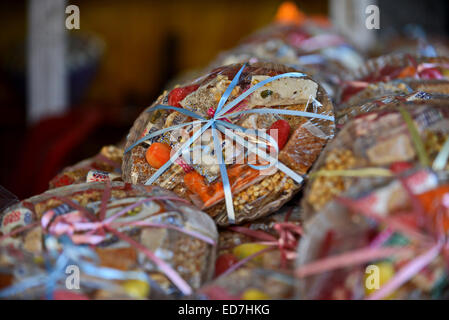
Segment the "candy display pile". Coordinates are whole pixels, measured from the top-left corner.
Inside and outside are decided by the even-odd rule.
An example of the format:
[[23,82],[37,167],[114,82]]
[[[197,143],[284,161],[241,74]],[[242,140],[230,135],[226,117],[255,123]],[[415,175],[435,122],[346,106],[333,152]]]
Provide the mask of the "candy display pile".
[[[443,50],[433,50],[431,55],[409,48],[388,50],[386,45],[381,56],[369,58],[335,30],[327,20],[305,16],[294,8],[283,6],[273,23],[246,38],[235,48],[219,54],[197,78],[184,81],[165,91],[136,118],[130,129],[123,147],[105,145],[97,155],[66,168],[50,181],[48,191],[21,201],[13,199],[0,208],[0,299],[221,299],[244,300],[285,299],[449,299],[449,59]],[[75,268],[80,276],[75,289],[67,287],[67,268]]]

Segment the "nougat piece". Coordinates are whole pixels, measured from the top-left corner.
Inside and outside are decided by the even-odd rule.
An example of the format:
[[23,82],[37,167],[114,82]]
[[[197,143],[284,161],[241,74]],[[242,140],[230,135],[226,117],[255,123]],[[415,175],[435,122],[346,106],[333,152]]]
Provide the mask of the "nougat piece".
[[315,161],[319,155],[327,140],[313,135],[308,129],[303,126],[301,126],[294,131],[284,148],[279,152],[279,160],[289,167],[301,174],[305,174]]

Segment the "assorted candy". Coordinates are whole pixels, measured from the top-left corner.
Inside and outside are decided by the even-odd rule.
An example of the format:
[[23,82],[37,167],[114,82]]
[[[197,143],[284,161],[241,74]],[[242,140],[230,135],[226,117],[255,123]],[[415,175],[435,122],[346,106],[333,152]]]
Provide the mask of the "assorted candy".
[[[151,292],[175,296],[181,293],[189,294],[211,278],[214,272],[215,250],[218,235],[212,219],[172,193],[156,187],[135,186],[118,182],[80,184],[52,190],[45,193],[23,201],[7,209],[2,215],[0,233],[1,248],[3,248],[0,270],[10,270],[11,274],[5,273],[9,284],[19,287],[28,283],[32,284],[32,278],[46,272],[46,264],[52,257],[68,255],[68,263],[80,268],[81,276],[87,283],[81,283],[81,293],[93,299],[114,298],[118,291],[96,290],[95,281],[104,282],[103,287],[120,286],[122,294],[131,298],[151,298]],[[28,292],[19,290],[10,296],[0,290],[0,298],[27,297]],[[32,298],[38,298],[45,289],[45,283],[33,289],[37,292]],[[30,268],[25,276],[14,273],[17,267]],[[82,256],[87,249],[93,261],[89,262],[82,260]],[[23,255],[35,262],[30,265],[17,258]],[[95,269],[94,276],[98,278],[91,283],[88,277],[91,269]],[[58,280],[54,285],[58,288],[65,285]],[[119,276],[110,278],[110,274]],[[81,260],[74,259],[78,255]],[[55,267],[59,266],[56,260]]]
[[121,181],[121,166],[123,155],[123,150],[112,145],[110,146],[104,146],[96,156],[82,161],[72,166],[66,168],[49,182],[49,188],[51,189],[76,184],[88,182],[95,182],[104,181],[108,179],[111,181]]
[[449,292],[447,249],[447,204],[444,199],[448,196],[447,172],[438,174],[426,169],[415,167],[397,177],[379,179],[371,183],[365,180],[354,185],[338,199],[332,201],[309,220],[305,227],[306,232],[299,246],[297,263],[299,267],[297,271],[300,276],[297,288],[298,298],[305,299],[447,299]]
[[[168,89],[134,121],[123,149],[113,146],[103,147],[98,155],[67,168],[50,181],[50,191],[20,202],[0,187],[0,299],[222,299],[245,300],[286,299],[449,299],[448,231],[449,227],[449,58],[443,41],[436,47],[419,35],[414,45],[396,43],[388,51],[384,45],[381,57],[368,60],[335,31],[327,19],[307,16],[289,2],[281,6],[274,23],[245,39],[235,48],[223,53],[195,78],[189,77]],[[79,278],[67,285],[70,271]]]
[[271,25],[244,39],[240,45],[222,54],[213,62],[212,67],[244,62],[269,61],[285,64],[307,72],[323,86],[331,98],[335,100],[340,83],[348,72],[355,71],[363,65],[364,57],[345,39],[329,26],[331,25],[312,18],[303,20],[288,22],[281,18]]
[[365,65],[349,76],[340,88],[339,99],[339,104],[346,104],[355,105],[359,104],[365,100],[372,99],[384,95],[401,93],[404,94],[419,90],[431,93],[441,93],[445,94],[449,93],[449,58],[443,57],[429,57],[407,54],[391,54],[368,60]]
[[[423,103],[416,106],[411,103],[372,112],[363,113],[347,122],[333,141],[328,144],[321,154],[312,171],[309,183],[304,193],[303,204],[303,218],[307,219],[322,208],[331,200],[338,196],[346,190],[358,179],[368,180],[377,178],[383,169],[384,174],[389,174],[390,169],[396,172],[403,170],[394,170],[400,164],[406,169],[419,160],[421,150],[417,142],[410,133],[410,125],[417,130],[419,137],[425,141],[423,150],[432,162],[435,159],[442,146],[440,140],[445,141],[449,136],[449,107],[439,104],[435,105]],[[407,122],[407,114],[411,119],[412,123]]]
[[[229,65],[215,69],[187,86],[178,87],[160,97],[151,108],[141,114],[135,122],[128,137],[122,169],[125,182],[146,184],[164,165],[170,164],[154,183],[164,188],[172,190],[180,196],[187,199],[206,212],[220,225],[230,225],[229,213],[231,209],[235,212],[235,223],[240,224],[275,212],[299,190],[302,184],[302,175],[306,174],[328,140],[333,136],[334,128],[332,105],[324,90],[318,83],[302,73],[295,73],[295,77],[289,75],[297,70],[281,65],[270,63],[248,63]],[[223,131],[219,132],[220,146],[218,153],[212,137],[213,131],[207,131],[176,159],[170,162],[170,158],[201,130],[197,120],[207,121],[214,118],[217,107],[225,93],[229,93],[227,104],[234,104],[223,116],[222,123],[239,134],[249,137],[245,130],[257,131],[272,136],[273,142],[262,136],[250,136],[259,143],[268,141],[269,147],[263,151],[277,152],[280,162],[294,172],[272,166],[266,169],[255,168],[268,164],[264,158],[250,159],[257,154],[247,152],[242,144],[237,144]],[[223,180],[223,171],[225,169],[232,194],[232,209],[228,201]],[[257,84],[270,78],[286,75],[272,81],[259,88]],[[231,92],[225,92],[235,78]],[[227,168],[220,167],[220,156]],[[248,95],[243,95],[251,90],[255,91]]]

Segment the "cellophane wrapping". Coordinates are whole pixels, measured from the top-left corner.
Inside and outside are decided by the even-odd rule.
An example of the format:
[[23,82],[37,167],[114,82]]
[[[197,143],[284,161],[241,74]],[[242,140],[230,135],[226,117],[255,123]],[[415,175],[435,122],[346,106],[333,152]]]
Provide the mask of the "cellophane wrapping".
[[[110,191],[111,196],[106,206],[105,220],[130,205],[148,198],[156,198],[140,204],[111,223],[112,227],[142,245],[168,264],[195,290],[213,277],[216,247],[203,240],[169,227],[174,226],[182,230],[199,233],[213,243],[219,239],[214,221],[206,214],[185,202],[174,201],[170,198],[179,199],[174,194],[158,187],[126,184],[121,182],[113,182]],[[98,182],[67,186],[51,190],[23,201],[4,210],[0,218],[1,224],[0,237],[7,235],[17,229],[36,224],[30,229],[7,237],[1,240],[3,251],[0,270],[4,271],[2,287],[19,283],[26,277],[17,272],[20,268],[29,269],[33,274],[45,271],[44,260],[49,255],[46,243],[46,238],[55,234],[49,231],[57,219],[74,212],[75,208],[63,201],[61,197],[72,201],[98,217],[106,184]],[[179,296],[179,291],[161,270],[138,248],[114,234],[107,231],[102,241],[91,246],[97,257],[96,265],[122,271],[135,271],[144,272],[158,286],[149,290],[153,293],[161,292],[166,296]],[[117,291],[96,290],[86,281],[85,286],[81,285],[81,293],[92,299],[102,299],[117,298]],[[48,226],[43,223],[42,217],[52,209],[57,215]],[[137,221],[162,225],[159,227],[148,227],[129,224]],[[16,259],[17,254],[29,257],[27,265]],[[14,297],[16,298],[30,298],[29,291]],[[60,243],[56,245],[58,252],[65,251],[64,245]],[[121,280],[108,282],[112,285],[123,284]],[[54,235],[56,239],[64,235],[75,236],[66,233]],[[172,197],[163,201],[157,197]],[[83,247],[83,243],[76,243],[79,247]],[[141,298],[151,298],[150,294]]]
[[[235,222],[239,224],[265,216],[277,210],[300,190],[301,186],[281,171],[274,170],[262,171],[251,168],[245,164],[231,164],[226,165],[232,188],[235,214]],[[251,114],[230,119],[232,123],[251,129],[269,129],[272,124],[279,120],[286,120],[291,128],[287,142],[279,154],[278,160],[300,175],[305,174],[312,165],[327,142],[333,135],[335,126],[333,121],[301,117],[272,114],[257,115]],[[229,225],[223,194],[221,178],[216,156],[211,153],[208,159],[212,162],[189,165],[177,161],[154,182],[159,186],[173,191],[181,197],[192,200],[194,204],[207,213],[220,225]],[[313,112],[324,115],[333,115],[332,105],[325,91],[319,84],[308,77],[280,79],[259,89],[236,106],[233,111],[267,107]],[[161,95],[154,104],[170,104],[191,110],[207,118],[215,109],[222,95],[242,64],[236,64],[218,68],[191,83]],[[122,170],[124,181],[144,184],[157,171],[146,162],[145,155],[149,146],[155,142],[163,142],[171,146],[172,150],[180,147],[179,137],[168,133],[140,144],[124,155]],[[143,112],[135,122],[128,137],[127,147],[150,132],[192,120],[180,113],[160,110],[154,112]],[[232,100],[257,82],[272,76],[297,70],[279,64],[267,63],[250,63],[245,67],[241,76],[228,101]],[[187,173],[189,177],[190,185],[185,184]],[[190,133],[194,127],[190,126],[185,129]],[[312,103],[313,98],[322,106]]]
[[[390,169],[394,163],[412,163],[418,161],[418,153],[409,128],[398,106],[379,111],[362,114],[346,123],[336,136],[334,140],[329,143],[323,151],[310,172],[311,175],[321,171],[335,171],[370,168],[379,168]],[[416,106],[412,104],[402,104],[401,106],[411,117],[430,160],[434,160],[449,135],[449,108],[445,105],[420,104]],[[371,176],[358,177],[356,174],[352,176],[343,176],[337,172],[334,176],[322,176],[312,177],[305,188],[302,203],[304,220],[310,219],[314,214],[324,207],[326,203],[338,196],[359,179],[370,180]]]
[[[396,177],[379,177],[369,180],[360,180],[340,196],[360,208],[355,209],[344,202],[336,200],[330,201],[305,224],[305,234],[298,247],[297,268],[322,262],[329,258],[363,249],[389,247],[398,249],[407,247],[412,249],[401,254],[388,256],[374,260],[351,263],[351,258],[347,258],[342,266],[314,273],[297,280],[297,299],[366,299],[391,280],[406,266],[428,250],[436,236],[441,222],[436,218],[441,207],[444,194],[448,194],[447,174],[434,172],[417,166]],[[382,299],[448,299],[449,289],[445,248],[422,268],[415,269],[411,276],[405,282]],[[430,237],[425,241],[393,227],[389,223],[393,218],[398,224]],[[370,274],[373,267],[378,269],[377,287],[371,286]],[[414,200],[424,208],[424,216],[420,217]],[[443,219],[444,231],[447,235],[447,216]]]

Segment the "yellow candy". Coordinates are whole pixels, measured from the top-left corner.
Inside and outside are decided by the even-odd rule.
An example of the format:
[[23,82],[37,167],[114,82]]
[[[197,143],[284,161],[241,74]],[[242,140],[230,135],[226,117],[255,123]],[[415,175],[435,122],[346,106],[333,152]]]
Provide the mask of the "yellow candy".
[[144,281],[138,280],[127,280],[122,285],[125,291],[132,297],[136,299],[143,299],[147,297],[150,291],[150,287],[148,283]]
[[44,259],[43,256],[38,255],[40,256],[35,256],[33,259],[35,264],[42,265],[44,263]]
[[244,300],[269,300],[270,298],[270,296],[263,292],[257,289],[251,289],[247,289],[244,293],[243,291],[242,298]]
[[[371,265],[366,268],[365,276],[364,280],[365,294],[367,296],[373,293],[377,290],[376,285],[378,284],[380,288],[390,280],[394,275],[394,267],[391,262],[383,261],[385,262],[380,262],[376,264]],[[383,299],[389,300],[394,298],[395,293],[394,292],[388,296]]]
[[449,78],[449,69],[445,69],[445,67],[442,71],[443,76],[447,78]]
[[[233,250],[233,254],[237,257],[237,259],[241,260],[247,257],[267,248],[267,246],[265,245],[260,244],[256,243],[247,243],[236,246]],[[262,261],[262,256],[258,256],[252,260],[260,262]]]

